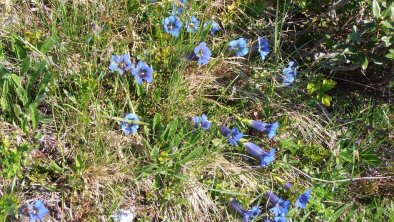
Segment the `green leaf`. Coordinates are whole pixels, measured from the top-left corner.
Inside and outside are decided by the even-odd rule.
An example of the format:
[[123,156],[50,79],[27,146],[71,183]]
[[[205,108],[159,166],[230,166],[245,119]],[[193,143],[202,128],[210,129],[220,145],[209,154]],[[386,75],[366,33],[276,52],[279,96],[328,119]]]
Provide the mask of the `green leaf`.
[[64,173],[64,169],[57,164],[57,163],[52,160],[51,161],[49,164],[49,169],[53,170],[54,172],[59,174]]
[[17,87],[21,87],[21,81],[19,76],[15,74],[11,74],[11,78],[16,85]]
[[33,72],[28,78],[27,84],[26,86],[26,90],[28,94],[29,92],[29,97],[31,97],[31,92],[32,88],[35,84],[36,81],[43,72],[46,67],[46,61],[42,61],[35,65],[35,72]]
[[378,0],[373,0],[372,7],[373,14],[375,18],[380,18],[381,16],[380,12],[381,14],[381,12],[379,4],[377,1]]
[[16,117],[17,115],[17,117],[22,115],[23,113],[21,108],[18,104],[14,104],[13,106],[13,110]]
[[308,94],[312,94],[320,88],[320,85],[315,83],[308,83],[307,88]]
[[85,162],[82,156],[83,155],[78,154],[75,159],[75,165],[77,172],[79,175],[82,174],[83,171],[85,167]]
[[24,104],[22,105],[26,105],[29,101],[27,94],[24,88],[22,87],[20,77],[14,74],[12,74],[11,77],[13,81],[16,86],[16,88],[15,90],[19,98],[19,100]]
[[331,105],[332,97],[326,94],[323,95],[321,100],[323,105],[328,106],[330,106]]
[[346,150],[344,150],[340,152],[340,157],[344,160],[351,163],[353,162],[353,154],[350,152]]
[[368,65],[368,60],[366,56],[364,59],[364,61],[362,65],[362,69],[365,70],[367,69]]
[[49,115],[44,114],[39,112],[39,122],[43,124],[50,124],[52,121],[52,117]]
[[335,211],[335,215],[332,215],[335,217],[331,218],[333,222],[334,221],[335,221],[342,216],[345,210],[351,206],[353,205],[351,204],[345,204],[347,205],[342,205],[342,206],[337,208]]
[[20,76],[24,76],[26,74],[30,67],[31,61],[30,63],[30,59],[31,58],[27,57],[23,60],[22,65],[20,72]]
[[30,115],[30,120],[31,118],[33,128],[36,129],[38,125],[39,119],[39,113],[37,107],[34,103],[33,103],[29,105]]
[[25,49],[24,44],[20,39],[19,41],[18,36],[14,35],[12,38],[12,51],[16,53],[18,58],[21,59],[22,59],[26,58],[27,52],[26,54],[26,49]]
[[170,137],[174,136],[178,127],[178,123],[179,123],[178,119],[176,119],[172,121],[171,126],[169,131],[169,135]]
[[2,92],[1,97],[1,101],[0,101],[2,109],[4,110],[8,110],[7,109],[9,105],[7,98],[9,92],[9,88],[8,81],[4,81],[3,84]]
[[377,155],[378,154],[372,153],[364,153],[362,154],[361,155],[361,159],[364,163],[373,165],[377,165],[381,163],[381,161]]
[[42,101],[45,97],[45,91],[49,83],[52,79],[52,74],[49,74],[44,77],[44,78],[41,82],[39,86],[39,88],[38,92],[34,101],[38,103],[38,102]]
[[388,53],[384,56],[390,59],[394,59],[394,50],[390,49],[389,53]]
[[394,41],[393,40],[394,38],[391,36],[382,36],[381,40],[384,42],[386,47],[387,47],[391,46]]
[[160,88],[158,88],[155,90],[154,97],[154,101],[156,102],[160,102],[162,92]]
[[324,79],[322,82],[321,92],[326,92],[334,88],[337,83],[333,80],[329,79]]
[[192,144],[196,144],[199,139],[201,138],[202,134],[199,130],[198,132],[194,133],[190,136],[189,143]]
[[4,53],[3,50],[4,52],[1,40],[0,43],[0,61],[2,61],[4,57]]
[[56,33],[53,33],[43,44],[40,49],[41,52],[44,53],[48,52],[56,42],[57,38],[57,37]]
[[151,150],[150,155],[152,158],[153,159],[157,159],[157,158],[159,155],[160,149],[156,146]]
[[203,151],[201,147],[199,147],[194,149],[188,154],[188,155],[183,158],[182,163],[183,164],[184,164],[192,160],[196,159],[198,155],[201,155]]
[[291,138],[284,139],[280,139],[281,148],[283,149],[287,149],[291,151],[290,152],[294,154],[295,153],[296,153],[299,148],[298,144],[294,142],[295,137],[289,137]]
[[356,26],[354,24],[353,28],[353,32],[350,35],[351,41],[352,39],[353,44],[358,44],[360,41],[361,35]]
[[382,25],[386,27],[386,28],[393,29],[394,27],[391,25],[392,24],[386,21],[381,21]]
[[141,97],[144,93],[144,91],[143,84],[136,84],[137,95]]
[[156,113],[153,120],[153,128],[154,130],[158,130],[161,124],[161,117],[160,113]]

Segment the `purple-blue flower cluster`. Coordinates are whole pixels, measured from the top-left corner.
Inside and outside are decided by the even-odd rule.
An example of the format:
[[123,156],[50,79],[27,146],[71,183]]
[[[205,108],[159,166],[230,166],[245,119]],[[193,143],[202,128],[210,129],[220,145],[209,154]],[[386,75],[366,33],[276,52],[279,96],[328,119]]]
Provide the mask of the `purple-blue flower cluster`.
[[137,133],[139,126],[138,121],[139,123],[139,119],[137,115],[133,113],[129,113],[124,117],[124,121],[120,123],[122,131],[124,132],[126,136],[128,135]]
[[205,22],[204,24],[204,28],[209,28],[209,30],[211,34],[212,35],[213,35],[217,32],[220,31],[220,28],[218,23],[212,20],[208,22]]
[[297,75],[297,63],[295,61],[291,61],[288,63],[288,67],[283,69],[282,74],[283,83],[282,84],[283,86],[287,86],[291,85],[294,81]]
[[194,33],[198,31],[200,25],[200,21],[194,16],[191,17],[191,18],[186,21],[186,31],[190,33]]
[[238,202],[237,200],[233,199],[230,203],[230,204],[235,211],[242,215],[243,218],[243,222],[247,222],[254,219],[255,218],[261,214],[261,211],[258,206],[254,206],[249,210],[244,209]]
[[311,190],[309,189],[308,188],[305,192],[298,197],[295,204],[297,208],[298,207],[304,209],[306,208],[306,205],[310,198],[311,194]]
[[255,144],[250,142],[248,142],[244,144],[246,151],[254,157],[260,160],[260,166],[263,167],[267,167],[268,165],[269,164],[274,161],[274,156],[276,151],[275,148],[274,148],[267,152],[265,152],[262,148]]
[[[183,23],[180,18],[183,18],[187,4],[187,0],[180,0],[177,4],[173,2],[173,12],[167,17],[162,20],[162,27],[165,32],[172,36],[177,37],[181,34],[183,28],[189,33],[198,33],[201,27],[203,31],[202,36],[209,34],[213,35],[221,29],[218,23],[213,20],[202,22],[195,16],[191,16]],[[248,154],[257,159],[261,168],[266,168],[275,160],[276,148],[272,148],[266,151],[262,147],[244,139],[245,136],[237,127],[231,128],[221,125],[219,128],[220,133],[225,137],[229,144],[236,147],[240,144]],[[130,72],[133,76],[137,84],[142,84],[143,82],[152,83],[153,79],[153,68],[143,61],[133,63],[128,53],[123,55],[113,55],[109,67],[110,71],[117,72],[121,75]],[[265,195],[270,205],[269,211],[270,217],[265,216],[262,221],[286,222],[291,202],[281,198],[269,190]],[[248,120],[242,119],[242,121],[255,130],[262,132],[271,140],[276,136],[279,126],[279,122],[268,123],[256,120]],[[206,42],[200,42],[186,58],[189,60],[197,61],[197,65],[204,65],[208,64],[212,54]],[[130,113],[120,120],[120,127],[126,136],[137,133],[140,124],[143,124],[135,113]],[[249,49],[247,39],[241,37],[228,43],[228,49],[238,57],[245,57],[251,51],[256,51],[256,46]],[[253,207],[249,210],[244,209],[234,198],[230,204],[235,211],[242,215],[244,222],[247,222],[260,216],[262,212],[258,205]],[[287,86],[293,83],[297,75],[297,63],[292,60],[282,72],[283,85]],[[212,127],[212,122],[208,120],[207,115],[203,114],[200,116],[192,116],[194,131],[198,129],[207,130]],[[38,200],[34,205],[33,209],[30,214],[33,221],[42,219],[48,212],[42,201]],[[266,59],[270,52],[269,42],[266,38],[258,37],[257,42],[257,50],[262,60]],[[311,196],[311,191],[309,188],[296,199],[295,206],[298,208],[304,209]],[[285,188],[289,189],[293,186],[286,183]]]
[[121,75],[125,74],[125,72],[131,72],[135,79],[138,84],[142,84],[144,80],[146,83],[151,83],[153,80],[153,70],[149,65],[142,61],[139,61],[136,65],[132,63],[129,54],[125,54],[120,56],[117,55],[113,55],[112,58],[109,68],[110,70],[115,72],[116,71]]
[[219,129],[222,135],[226,137],[228,141],[231,145],[236,146],[238,145],[238,141],[245,135],[239,131],[237,128],[232,129],[232,130],[228,128],[225,126],[220,126],[220,129]]
[[124,54],[124,55],[117,56],[119,55],[113,55],[111,61],[109,68],[110,70],[114,72],[116,71],[121,75],[122,75],[127,71],[129,71],[134,67],[132,62],[131,62],[129,54]]
[[205,42],[201,42],[199,45],[194,48],[194,55],[198,58],[198,62],[196,62],[200,65],[203,65],[208,64],[209,61],[211,56],[211,52],[209,48],[207,46]]
[[45,216],[49,213],[49,211],[45,206],[42,200],[36,200],[33,205],[28,204],[29,214],[30,218],[30,222],[39,222],[44,221]]
[[163,27],[165,32],[170,34],[171,35],[176,37],[179,36],[181,29],[183,25],[181,21],[177,16],[173,15],[172,15],[168,17],[163,19],[162,24],[163,22]]
[[239,39],[231,41],[229,44],[229,49],[234,52],[236,56],[241,57],[242,57],[248,54],[249,50],[249,49],[247,45],[247,40],[246,40],[243,38],[239,38]]
[[260,37],[258,37],[258,52],[259,52],[262,59],[264,61],[267,55],[269,54],[270,50],[268,42],[268,40],[264,38]]
[[[173,14],[167,17],[162,20],[163,28],[164,31],[169,34],[175,37],[178,37],[180,33],[183,26],[183,24],[178,15],[183,13],[184,9],[183,7],[178,7],[173,4]],[[199,30],[201,26],[200,21],[196,16],[192,16],[186,20],[185,25],[186,31],[190,33],[195,33]],[[219,25],[216,21],[212,20],[204,23],[203,27],[205,28],[209,27],[209,30],[212,35],[219,31],[220,31],[220,29]],[[183,5],[187,4],[182,1],[182,5]]]
[[209,129],[212,125],[213,124],[209,121],[208,120],[207,116],[204,114],[202,114],[201,117],[195,116],[193,117],[194,127],[195,128],[197,129],[200,128],[204,130],[205,130]]

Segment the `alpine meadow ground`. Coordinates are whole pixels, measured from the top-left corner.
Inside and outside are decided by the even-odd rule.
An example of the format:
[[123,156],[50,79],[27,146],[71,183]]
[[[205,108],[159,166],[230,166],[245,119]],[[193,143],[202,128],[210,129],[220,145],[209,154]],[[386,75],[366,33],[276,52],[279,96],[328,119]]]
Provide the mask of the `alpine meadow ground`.
[[0,0],[0,221],[266,221],[377,221],[394,221],[394,193],[393,108],[392,104],[393,78],[394,5],[391,1],[364,0],[360,1],[330,0],[309,1],[253,0],[158,1],[138,0],[51,0]]

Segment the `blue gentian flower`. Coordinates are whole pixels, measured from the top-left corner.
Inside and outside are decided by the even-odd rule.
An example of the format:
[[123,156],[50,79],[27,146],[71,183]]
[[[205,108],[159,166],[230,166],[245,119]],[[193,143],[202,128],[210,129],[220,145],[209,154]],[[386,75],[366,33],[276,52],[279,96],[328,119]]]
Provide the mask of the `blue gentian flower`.
[[290,190],[293,186],[293,184],[289,182],[288,182],[284,184],[284,188],[287,190]]
[[230,203],[233,209],[239,213],[243,216],[243,222],[247,222],[253,219],[261,214],[261,210],[257,207],[259,206],[253,206],[251,210],[247,210],[242,207],[234,198]]
[[206,115],[204,114],[202,114],[201,117],[195,116],[193,118],[194,124],[194,128],[198,128],[200,127],[204,130],[205,130],[209,129],[212,125],[213,124],[209,121],[208,120]]
[[180,19],[176,16],[173,15],[163,19],[163,25],[164,31],[175,37],[179,36],[180,31],[182,27],[182,23]]
[[42,200],[36,200],[33,206],[29,205],[29,210],[30,222],[41,221],[43,221],[45,216],[49,213],[49,211],[45,206]]
[[200,21],[194,16],[192,16],[186,23],[186,28],[187,32],[194,33],[198,30],[200,23]]
[[219,129],[220,133],[224,136],[226,137],[231,133],[231,129],[227,128],[229,127],[224,126],[220,126]]
[[264,122],[252,120],[246,120],[245,122],[251,127],[261,132],[264,132],[271,140],[276,134],[276,132],[279,127],[279,126],[278,122],[273,122],[275,123],[269,124]]
[[275,216],[274,219],[275,222],[287,222],[287,220],[285,216]]
[[139,61],[137,64],[137,66],[132,69],[132,73],[135,78],[137,83],[141,85],[143,81],[147,81],[145,82],[150,83],[153,81],[153,69],[143,61]]
[[216,22],[212,20],[213,21],[205,22],[204,24],[204,28],[209,27],[210,27],[210,31],[211,35],[213,35],[218,31],[220,31],[220,27],[219,26],[217,22],[216,24]]
[[208,64],[209,61],[211,56],[211,52],[209,48],[207,47],[205,42],[201,42],[198,46],[194,48],[194,53],[197,57],[198,59],[198,63],[199,65]]
[[276,220],[278,216],[280,220],[280,217],[285,217],[289,210],[289,208],[291,204],[289,201],[281,199],[277,195],[270,191],[269,191],[265,193],[265,197],[275,206],[269,210],[274,214]]
[[235,128],[226,136],[227,138],[227,139],[231,145],[236,146],[237,146],[238,142],[244,135],[244,134],[239,132],[237,128]]
[[270,50],[268,42],[268,40],[264,38],[260,37],[258,37],[258,51],[260,54],[263,61],[264,61],[267,55],[269,54]]
[[304,209],[306,208],[306,205],[309,200],[311,196],[311,190],[309,189],[307,190],[297,198],[296,203],[295,202],[296,207],[298,207]]
[[230,50],[235,51],[236,56],[240,56],[239,57],[247,55],[247,54],[249,51],[246,40],[243,38],[239,38],[239,39],[231,41],[229,44],[230,48]]
[[[121,128],[124,133],[125,133],[126,137],[127,135],[136,133],[139,127],[139,124],[135,123],[131,123],[126,121],[122,121],[124,122],[121,122]],[[139,119],[136,114],[132,113],[128,113],[124,118],[125,120],[138,121],[139,121]]]
[[128,54],[125,54],[120,56],[114,55],[112,55],[112,59],[109,68],[112,71],[119,71],[117,72],[121,75],[125,74],[123,73],[130,70],[133,68],[133,65]]
[[245,149],[246,147],[247,152],[251,154],[254,157],[259,159],[260,161],[260,166],[263,167],[267,167],[273,160],[274,162],[274,157],[276,150],[274,149],[272,149],[268,152],[266,152],[261,148],[255,144],[250,142],[248,142],[244,144]]
[[282,72],[282,77],[283,81],[282,85],[284,86],[288,86],[292,84],[294,81],[297,75],[297,63],[294,61],[290,61],[287,68],[284,68]]
[[183,5],[184,7],[187,3],[187,1],[185,0],[179,0],[179,2],[180,2],[182,6],[181,7],[175,6],[177,5],[173,3],[172,6],[173,10],[173,14],[176,15],[182,14],[184,11]]

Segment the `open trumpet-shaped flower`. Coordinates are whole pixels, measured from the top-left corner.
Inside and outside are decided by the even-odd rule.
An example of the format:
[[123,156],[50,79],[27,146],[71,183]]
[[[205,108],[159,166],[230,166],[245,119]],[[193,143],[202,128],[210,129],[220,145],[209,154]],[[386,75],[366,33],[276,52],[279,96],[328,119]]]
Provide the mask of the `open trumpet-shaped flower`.
[[163,22],[163,27],[165,32],[170,34],[171,35],[176,37],[179,36],[181,28],[182,28],[182,23],[180,19],[176,16],[173,15],[163,19],[162,24]]
[[[126,136],[130,134],[135,134],[137,131],[139,127],[139,125],[140,124],[134,123],[139,121],[139,119],[136,114],[132,113],[128,113],[124,118],[126,121],[121,122],[121,128],[123,132],[124,132]],[[131,121],[135,121],[136,122],[129,122]],[[128,121],[129,119],[130,121]]]
[[220,126],[219,130],[222,135],[225,136],[231,145],[236,146],[238,145],[238,141],[245,135],[243,133],[239,132],[237,128],[235,128],[232,130],[225,126]]
[[294,61],[290,61],[287,68],[284,68],[282,72],[282,77],[283,81],[282,85],[284,86],[288,86],[292,84],[294,81],[297,75],[297,63]]
[[209,48],[207,46],[205,42],[201,42],[199,45],[194,48],[194,56],[197,57],[199,65],[208,64],[209,61],[211,56],[211,52]]
[[125,54],[120,56],[114,55],[112,57],[111,62],[109,68],[112,71],[116,71],[121,75],[122,75],[127,71],[131,70],[133,67],[133,65],[130,59],[130,58],[129,54]]
[[273,160],[274,162],[274,157],[276,150],[274,149],[272,149],[268,152],[266,152],[261,148],[255,144],[250,142],[248,142],[244,144],[244,146],[248,153],[252,155],[254,157],[260,160],[260,166],[263,167],[267,167]]
[[236,56],[237,56],[241,57],[246,55],[247,53],[248,55],[249,50],[247,46],[247,43],[245,39],[243,38],[239,38],[239,39],[231,41],[229,44],[229,48],[230,50],[235,52]]
[[231,129],[227,127],[222,125],[222,126],[219,127],[219,130],[222,135],[226,137],[231,133]]
[[153,69],[143,61],[139,61],[137,64],[137,65],[134,69],[133,67],[132,73],[135,78],[137,83],[141,85],[143,81],[147,81],[145,82],[150,83],[153,81]]
[[278,121],[271,124],[266,123],[261,121],[249,120],[244,120],[249,126],[261,132],[264,132],[271,140],[274,136],[275,137],[277,130],[279,127]]
[[306,204],[307,204],[311,196],[311,190],[309,189],[307,190],[302,194],[298,197],[295,203],[295,206],[300,208],[304,209],[306,208]]
[[186,23],[186,31],[191,33],[195,33],[198,29],[200,25],[200,21],[194,16],[192,16]]
[[39,222],[43,221],[45,216],[49,213],[49,211],[45,206],[42,200],[38,200],[32,205],[34,206],[29,205],[29,210],[30,222],[34,222],[39,221]]
[[233,209],[239,213],[243,216],[243,222],[247,222],[253,219],[261,214],[261,210],[257,207],[259,206],[253,206],[251,210],[247,210],[242,207],[234,198],[230,203]]
[[212,20],[208,22],[205,22],[204,24],[204,28],[208,27],[210,28],[209,30],[212,36],[213,35],[218,31],[220,31],[220,29],[219,24]]
[[275,218],[275,222],[276,221],[280,219],[283,220],[287,219],[285,217],[289,210],[289,208],[291,204],[289,201],[281,199],[277,195],[270,191],[268,191],[265,193],[265,197],[269,200],[269,202],[275,206],[270,209],[270,212],[274,214]]
[[264,38],[260,37],[258,37],[258,51],[260,54],[263,61],[264,61],[267,55],[269,54],[270,50],[268,42],[268,40]]
[[205,130],[209,129],[212,125],[213,124],[209,121],[208,120],[206,115],[204,114],[202,115],[200,116],[202,117],[194,116],[193,118],[194,124],[194,128],[198,128],[200,127],[204,130]]
[[226,138],[227,138],[227,139],[231,145],[236,146],[238,145],[238,141],[244,136],[244,134],[240,132],[239,131],[237,128],[235,128],[231,131],[232,132],[228,134]]

